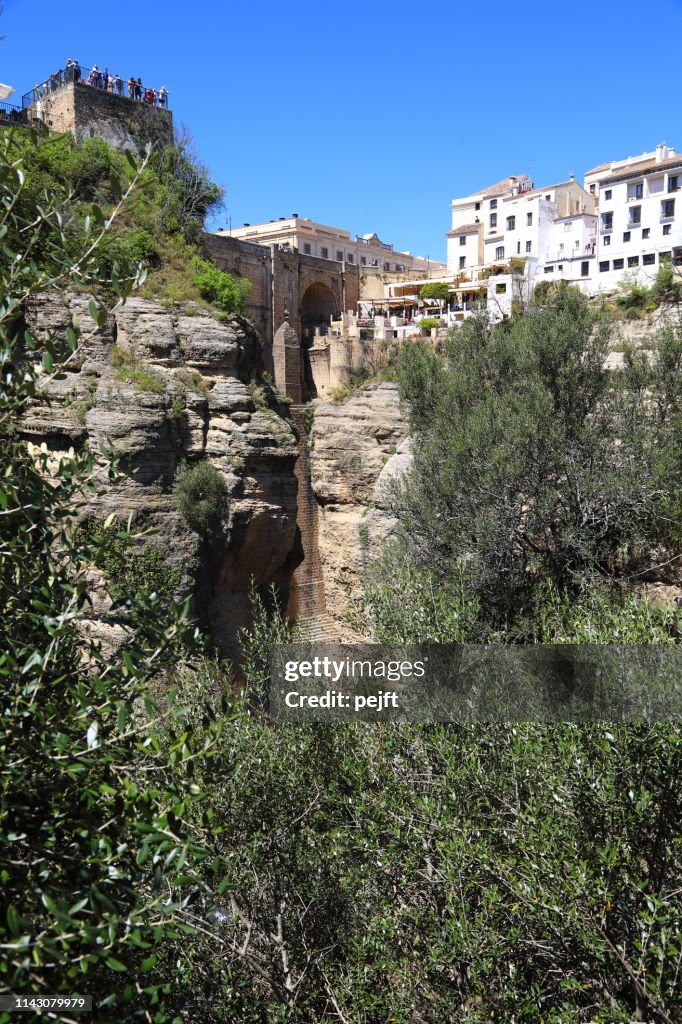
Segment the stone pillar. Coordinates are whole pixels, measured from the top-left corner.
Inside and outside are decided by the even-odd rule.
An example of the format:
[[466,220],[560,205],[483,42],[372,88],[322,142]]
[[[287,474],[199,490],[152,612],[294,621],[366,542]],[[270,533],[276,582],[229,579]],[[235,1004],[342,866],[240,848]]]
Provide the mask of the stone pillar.
[[286,319],[275,333],[273,344],[273,358],[275,382],[280,391],[292,399],[295,404],[300,404],[303,400],[303,382],[301,345],[298,336]]

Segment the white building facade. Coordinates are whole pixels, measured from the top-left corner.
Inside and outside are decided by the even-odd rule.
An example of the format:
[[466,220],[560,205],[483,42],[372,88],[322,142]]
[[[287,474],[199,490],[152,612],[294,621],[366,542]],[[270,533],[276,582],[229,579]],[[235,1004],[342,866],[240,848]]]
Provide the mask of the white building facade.
[[662,262],[682,265],[682,155],[662,143],[654,151],[596,167],[585,175],[585,186],[598,200],[599,213],[597,263],[593,293],[615,292],[625,277],[646,286],[652,285]]

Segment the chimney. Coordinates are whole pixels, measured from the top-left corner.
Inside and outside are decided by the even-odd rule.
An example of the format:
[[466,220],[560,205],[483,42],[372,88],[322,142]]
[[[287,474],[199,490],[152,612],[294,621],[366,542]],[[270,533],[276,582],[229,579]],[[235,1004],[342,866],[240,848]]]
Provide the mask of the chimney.
[[664,142],[657,145],[655,151],[655,162],[659,163],[665,159],[667,155],[667,146],[665,142]]

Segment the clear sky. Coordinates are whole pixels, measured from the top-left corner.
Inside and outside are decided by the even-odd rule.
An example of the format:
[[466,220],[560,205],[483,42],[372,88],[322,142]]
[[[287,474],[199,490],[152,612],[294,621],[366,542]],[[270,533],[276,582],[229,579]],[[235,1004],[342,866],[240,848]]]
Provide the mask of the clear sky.
[[226,190],[225,208],[216,226],[273,219],[293,212],[361,234],[372,230],[398,248],[443,259],[450,201],[511,174],[528,173],[538,187],[560,181],[600,163],[649,150],[662,140],[682,150],[680,55],[682,0],[664,0],[576,3],[433,0],[429,3],[376,0],[315,1],[145,0],[5,0],[0,27],[0,81],[14,85],[19,96],[71,58],[168,88],[176,123],[188,126],[203,162]]

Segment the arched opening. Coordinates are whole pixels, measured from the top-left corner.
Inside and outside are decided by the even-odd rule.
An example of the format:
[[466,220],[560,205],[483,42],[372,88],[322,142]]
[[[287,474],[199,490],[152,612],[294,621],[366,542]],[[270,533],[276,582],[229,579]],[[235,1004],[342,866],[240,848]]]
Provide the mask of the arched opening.
[[305,347],[309,347],[315,334],[316,327],[320,329],[321,333],[327,333],[332,317],[337,317],[339,312],[335,298],[327,285],[321,282],[317,282],[310,285],[303,294],[300,306],[301,332],[303,342]]
[[303,294],[300,306],[301,338],[303,354],[303,370],[304,392],[307,397],[313,397],[317,394],[310,361],[309,350],[315,344],[316,331],[323,335],[328,335],[331,319],[339,317],[339,311],[333,293],[327,285],[321,282],[315,282],[308,287]]

